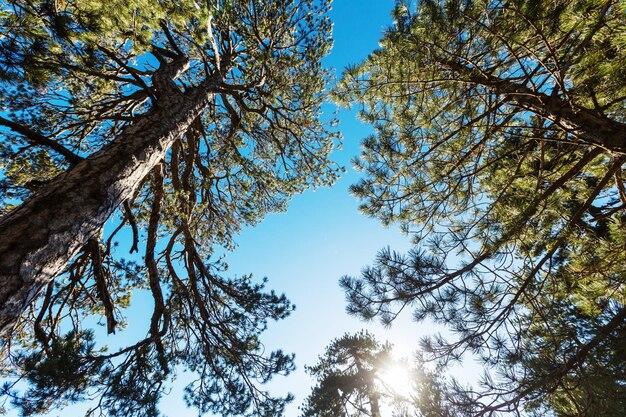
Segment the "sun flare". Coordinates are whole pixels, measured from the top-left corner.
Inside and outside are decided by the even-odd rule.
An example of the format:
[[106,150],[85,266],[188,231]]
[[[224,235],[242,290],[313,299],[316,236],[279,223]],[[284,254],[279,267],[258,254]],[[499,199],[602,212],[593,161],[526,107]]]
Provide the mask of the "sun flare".
[[379,378],[383,389],[388,390],[393,395],[406,398],[410,398],[411,394],[413,382],[408,367],[404,364],[395,362],[386,366],[379,374]]

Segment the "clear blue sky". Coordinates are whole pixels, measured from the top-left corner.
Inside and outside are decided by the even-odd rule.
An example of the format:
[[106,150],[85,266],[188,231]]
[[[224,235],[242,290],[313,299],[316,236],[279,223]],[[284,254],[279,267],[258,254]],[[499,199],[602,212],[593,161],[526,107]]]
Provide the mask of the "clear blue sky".
[[[343,135],[343,149],[335,151],[332,158],[345,167],[347,172],[333,187],[310,191],[293,198],[286,213],[271,215],[260,225],[246,230],[236,239],[240,247],[227,258],[231,273],[241,274],[252,272],[256,277],[268,276],[270,288],[285,293],[296,306],[296,311],[287,319],[270,326],[262,339],[269,348],[279,348],[296,353],[297,370],[289,376],[276,381],[271,386],[276,393],[293,392],[297,398],[287,411],[287,417],[298,416],[297,407],[309,392],[312,382],[304,370],[304,365],[312,365],[333,338],[365,328],[376,333],[383,340],[389,340],[407,353],[416,347],[419,338],[431,330],[411,322],[409,313],[390,329],[385,329],[374,323],[363,323],[345,313],[344,292],[338,287],[338,279],[343,275],[357,275],[362,268],[372,262],[377,252],[386,245],[399,250],[409,249],[409,240],[396,228],[386,229],[375,220],[364,217],[358,210],[358,201],[348,192],[348,187],[357,181],[359,174],[352,169],[351,160],[360,153],[360,141],[371,132],[370,128],[357,120],[353,112],[341,111],[339,128]],[[390,13],[394,4],[393,0],[335,0],[332,11],[334,47],[325,64],[340,73],[346,65],[358,63],[377,47],[383,30],[391,24]],[[178,415],[179,398],[173,393],[161,403],[163,412],[173,417]]]
[[[357,275],[362,268],[372,262],[377,252],[386,246],[402,250],[409,248],[409,240],[396,228],[386,229],[375,220],[364,217],[358,210],[358,201],[348,192],[348,187],[357,181],[359,174],[352,169],[351,160],[360,153],[360,141],[371,132],[370,128],[357,120],[353,112],[341,111],[339,128],[343,135],[343,149],[334,152],[333,158],[348,170],[333,187],[309,191],[293,198],[286,213],[270,215],[260,225],[245,230],[236,240],[239,245],[238,249],[227,257],[231,274],[253,273],[257,277],[269,277],[269,287],[284,293],[296,306],[295,312],[285,320],[272,324],[262,339],[268,349],[280,348],[296,354],[297,370],[286,378],[277,378],[270,385],[275,394],[291,392],[297,397],[287,410],[286,417],[297,417],[299,404],[308,394],[313,381],[304,373],[304,365],[312,365],[333,338],[365,328],[376,333],[381,340],[389,340],[407,354],[417,346],[418,339],[431,330],[411,322],[409,313],[389,330],[375,323],[364,323],[346,314],[344,295],[338,284],[338,279],[344,275]],[[335,0],[332,11],[334,46],[331,54],[324,63],[339,74],[346,65],[358,63],[377,47],[383,30],[391,24],[390,13],[394,4],[393,0]],[[183,380],[161,403],[162,412],[171,417],[197,416],[196,410],[189,409],[183,414],[181,401]]]

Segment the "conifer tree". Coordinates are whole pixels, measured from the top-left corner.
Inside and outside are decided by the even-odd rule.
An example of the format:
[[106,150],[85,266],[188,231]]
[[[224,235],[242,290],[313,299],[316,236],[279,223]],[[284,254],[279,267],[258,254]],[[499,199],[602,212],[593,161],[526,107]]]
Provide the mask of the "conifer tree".
[[379,318],[389,324],[405,307],[413,307],[416,320],[430,319],[448,326],[454,337],[425,339],[422,347],[433,357],[449,364],[470,352],[483,360],[489,373],[476,391],[461,390],[456,398],[476,415],[530,414],[568,416],[619,416],[625,408],[626,357],[623,349],[626,324],[624,255],[626,191],[622,180],[626,142],[626,5],[623,1],[565,0],[543,1],[522,0],[502,1],[427,0],[398,3],[394,13],[395,23],[385,34],[380,45],[363,63],[346,71],[336,94],[339,101],[360,108],[362,118],[373,125],[376,133],[364,141],[364,151],[357,163],[365,177],[352,189],[363,201],[362,210],[386,224],[397,223],[414,237],[415,248],[406,255],[384,249],[359,278],[343,277],[351,312],[365,319]]
[[[216,247],[233,248],[233,235],[243,226],[256,224],[266,213],[284,209],[288,197],[309,187],[332,183],[336,171],[327,158],[336,138],[318,118],[328,75],[319,62],[331,48],[327,1],[210,0],[150,1],[8,1],[0,4],[0,154],[2,158],[0,177],[0,322],[2,337],[2,374],[9,379],[2,392],[25,415],[36,414],[87,398],[97,398],[92,415],[156,416],[158,399],[179,366],[196,373],[199,378],[186,389],[186,401],[204,411],[226,415],[279,415],[289,397],[273,397],[258,385],[293,369],[292,356],[279,351],[265,352],[259,336],[270,321],[285,318],[293,308],[284,295],[272,293],[248,276],[226,278],[224,264],[212,255]],[[125,329],[124,310],[137,290],[152,295],[153,307],[145,332],[127,347],[108,351],[88,323],[100,322],[109,334]]]
[[[303,417],[379,417],[392,414],[398,417],[462,417],[449,407],[444,380],[433,372],[426,370],[421,362],[411,365],[404,361],[393,357],[391,343],[380,344],[370,333],[362,332],[355,334],[346,334],[331,343],[316,365],[307,367],[307,372],[316,378],[316,383],[302,408]],[[402,382],[408,385],[404,390],[408,393],[393,392],[398,387],[389,385],[397,381],[388,381],[384,376],[386,371],[402,366],[406,377]]]

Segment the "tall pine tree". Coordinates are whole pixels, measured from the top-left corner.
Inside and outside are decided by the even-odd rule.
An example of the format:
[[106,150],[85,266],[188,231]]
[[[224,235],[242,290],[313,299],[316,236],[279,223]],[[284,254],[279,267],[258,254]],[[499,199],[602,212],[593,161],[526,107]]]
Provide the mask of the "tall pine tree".
[[626,274],[624,262],[626,190],[622,181],[626,149],[626,4],[622,1],[565,0],[543,1],[520,0],[504,1],[427,0],[398,3],[394,13],[395,23],[381,40],[381,48],[359,65],[346,71],[337,92],[338,101],[360,107],[362,118],[373,125],[376,133],[365,140],[363,153],[357,163],[365,178],[352,189],[363,200],[362,211],[387,223],[399,223],[413,236],[417,247],[406,255],[383,250],[372,267],[366,268],[360,278],[343,277],[350,311],[366,319],[377,317],[389,324],[404,307],[412,306],[417,321],[428,318],[447,325],[455,337],[424,340],[423,348],[446,364],[472,351],[491,371],[478,390],[461,392],[462,404],[478,416],[523,412],[564,416],[620,416],[626,408],[626,356],[623,348],[626,334]]
[[[312,0],[284,1],[247,0],[175,1],[12,1],[0,5],[0,94],[2,101],[0,132],[2,218],[0,222],[0,314],[3,375],[28,385],[5,384],[2,392],[27,416],[87,398],[98,398],[95,410],[111,415],[156,415],[159,396],[178,365],[193,371],[199,378],[186,389],[186,400],[203,411],[227,415],[279,415],[287,399],[273,397],[258,385],[292,369],[292,356],[279,351],[266,353],[258,337],[269,321],[284,318],[293,308],[285,297],[266,290],[248,276],[231,279],[224,277],[224,264],[210,257],[216,247],[233,247],[233,236],[242,226],[256,224],[266,213],[284,209],[288,197],[309,187],[331,183],[336,170],[326,159],[337,137],[320,122],[320,106],[328,75],[319,62],[331,48],[328,2]],[[127,347],[110,351],[99,345],[87,322],[101,321],[109,334],[125,328],[124,310],[138,289],[151,294],[154,306],[144,335]],[[125,261],[127,251],[140,254]]]

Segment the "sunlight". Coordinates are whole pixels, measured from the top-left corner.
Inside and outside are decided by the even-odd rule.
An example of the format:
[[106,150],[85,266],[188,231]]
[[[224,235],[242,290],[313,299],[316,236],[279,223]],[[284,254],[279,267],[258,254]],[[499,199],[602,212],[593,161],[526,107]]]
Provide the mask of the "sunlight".
[[408,398],[411,396],[413,383],[409,369],[407,365],[400,362],[393,361],[388,364],[379,374],[378,376],[382,386],[386,390],[391,394],[399,397]]

